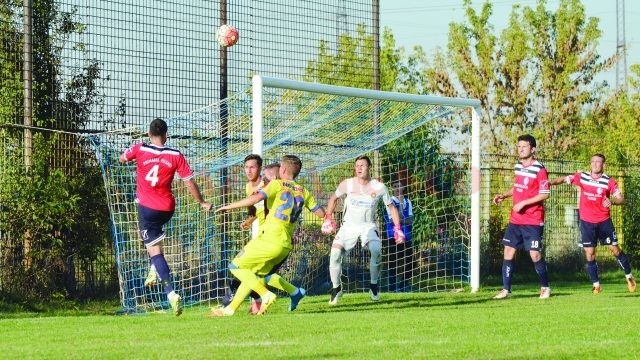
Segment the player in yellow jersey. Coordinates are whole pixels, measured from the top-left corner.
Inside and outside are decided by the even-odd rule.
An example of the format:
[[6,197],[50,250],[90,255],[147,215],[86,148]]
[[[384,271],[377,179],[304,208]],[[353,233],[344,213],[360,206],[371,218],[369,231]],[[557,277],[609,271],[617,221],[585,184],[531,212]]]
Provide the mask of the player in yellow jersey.
[[[292,246],[292,236],[303,207],[307,208],[317,216],[324,218],[325,212],[308,191],[294,181],[303,166],[299,158],[293,155],[285,155],[282,160],[279,174],[281,179],[274,180],[255,194],[251,195],[244,199],[219,208],[216,212],[221,212],[254,205],[266,199],[268,212],[264,223],[258,236],[250,241],[233,260],[230,266],[230,270],[241,282],[233,301],[226,307],[212,310],[212,316],[232,316],[243,300],[252,290],[261,295],[262,303],[257,315],[263,314],[276,299],[276,295],[268,290],[258,277],[267,277],[289,254]],[[272,275],[267,284],[277,287]],[[294,295],[290,309],[294,306]],[[279,283],[285,280],[280,278]]]
[[[255,193],[266,184],[263,178],[260,174],[262,166],[263,160],[260,155],[254,154],[250,154],[245,157],[243,163],[244,171],[248,181],[245,187],[246,197]],[[264,205],[260,202],[257,207],[253,205],[248,207],[248,217],[240,225],[241,230],[249,230],[253,222],[259,217],[260,219],[259,224],[264,223]],[[240,284],[240,282],[237,278],[233,277],[225,294],[222,300],[222,305],[227,306],[231,303]],[[256,292],[251,292],[251,306],[249,312],[254,315],[259,311],[260,305],[260,297]]]
[[[263,176],[259,176],[263,161],[260,155],[254,154],[250,154],[245,157],[244,162],[244,170],[248,180],[245,189],[246,195],[249,196],[257,192],[271,181],[279,178],[279,174],[280,163],[275,163],[265,166]],[[305,289],[294,286],[277,274],[279,269],[286,260],[285,258],[281,263],[274,267],[270,273],[263,280],[270,283],[271,286],[287,292],[290,296],[292,301],[289,311],[295,310],[300,300],[304,297],[306,293]],[[258,218],[258,231],[265,221],[267,212],[266,200],[248,207],[248,217],[242,222],[240,226],[242,230],[249,230],[253,222]],[[229,287],[229,291],[224,296],[222,302],[222,306],[227,306],[231,303],[240,284],[240,281],[234,277]],[[260,297],[256,292],[251,292],[252,301],[249,311],[253,315],[257,314],[261,305]]]

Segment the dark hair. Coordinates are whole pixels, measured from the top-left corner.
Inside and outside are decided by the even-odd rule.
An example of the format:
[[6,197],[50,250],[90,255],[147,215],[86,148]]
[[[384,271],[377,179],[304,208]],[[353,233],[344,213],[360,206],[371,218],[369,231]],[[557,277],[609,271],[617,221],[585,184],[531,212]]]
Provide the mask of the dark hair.
[[360,160],[366,160],[367,163],[370,168],[371,166],[371,161],[369,157],[365,155],[361,155],[356,158],[355,161],[356,162]]
[[531,135],[529,134],[525,134],[527,135],[520,135],[517,140],[520,141],[527,141],[530,145],[532,147],[537,147],[535,138]]
[[299,174],[301,169],[302,169],[302,163],[300,159],[296,156],[294,155],[285,155],[282,159],[282,164],[283,166],[287,166],[290,171],[291,171],[294,178],[295,179],[298,175]]
[[257,154],[250,154],[245,157],[243,163],[244,164],[250,160],[256,160],[259,168],[263,167],[262,166],[263,161],[261,156]]
[[601,158],[603,163],[606,162],[605,156],[604,155],[600,153],[597,153],[592,156],[595,156],[599,157]]
[[167,134],[168,127],[166,122],[159,118],[155,118],[150,124],[149,128],[149,132],[150,136],[163,136]]
[[265,171],[266,169],[279,168],[281,166],[280,163],[272,163],[270,164],[265,166]]

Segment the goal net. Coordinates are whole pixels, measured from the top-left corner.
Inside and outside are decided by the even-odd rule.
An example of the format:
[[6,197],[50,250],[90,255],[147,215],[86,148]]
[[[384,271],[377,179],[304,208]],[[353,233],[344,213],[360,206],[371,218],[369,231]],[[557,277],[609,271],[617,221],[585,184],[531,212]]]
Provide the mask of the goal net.
[[[400,211],[406,215],[411,241],[401,248],[395,245],[386,226],[384,206],[378,210],[379,233],[384,247],[379,285],[382,292],[450,291],[478,286],[478,219],[471,209],[478,206],[477,180],[478,157],[471,146],[474,141],[477,101],[402,94],[307,83],[255,76],[252,88],[212,105],[167,120],[169,127],[168,145],[183,152],[193,170],[204,197],[216,207],[243,198],[246,181],[241,161],[250,153],[262,154],[264,165],[279,161],[284,154],[295,154],[303,160],[303,168],[298,180],[310,190],[323,207],[341,180],[352,177],[355,157],[367,154],[373,161],[373,176],[384,182],[392,195],[399,188],[404,199]],[[186,306],[220,301],[231,276],[228,270],[229,263],[251,237],[251,231],[241,231],[239,224],[246,218],[246,211],[238,210],[220,215],[206,214],[188,194],[180,179],[174,185],[176,214],[165,227],[164,252],[172,272],[174,288],[182,295]],[[143,283],[149,267],[149,259],[137,233],[137,216],[135,202],[135,164],[118,164],[117,158],[127,146],[145,140],[146,128],[135,131],[95,135],[92,141],[103,171],[113,225],[113,233],[123,307],[128,311],[167,309],[166,297],[159,286],[145,288]],[[321,219],[307,212],[302,215],[294,235],[292,252],[278,273],[295,285],[303,287],[311,294],[325,294],[330,288],[328,261],[332,237],[320,233]],[[369,253],[357,245],[343,261],[343,286],[348,292],[369,291]],[[339,201],[335,214],[339,225],[343,203]]]

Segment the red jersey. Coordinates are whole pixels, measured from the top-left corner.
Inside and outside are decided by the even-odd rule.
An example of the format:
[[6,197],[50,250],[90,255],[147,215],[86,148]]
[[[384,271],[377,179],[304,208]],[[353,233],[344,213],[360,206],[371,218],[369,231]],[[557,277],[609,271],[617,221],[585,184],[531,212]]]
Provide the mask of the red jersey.
[[[550,188],[547,171],[543,165],[535,159],[532,164],[526,167],[519,161],[515,166],[515,177],[513,189],[513,203],[514,205],[523,200],[529,199],[541,194],[550,194]],[[542,201],[525,207],[519,213],[511,209],[510,223],[517,225],[537,225],[542,226],[544,223],[544,207]]]
[[570,183],[580,187],[581,191],[579,206],[580,219],[587,222],[594,223],[599,223],[610,218],[610,208],[602,206],[604,199],[621,193],[615,180],[604,173],[598,178],[593,178],[589,172],[579,172],[569,176]]
[[173,211],[175,208],[175,199],[172,192],[172,184],[176,171],[183,180],[187,180],[193,177],[193,173],[183,155],[177,150],[150,144],[139,143],[128,148],[124,153],[125,159],[129,161],[136,160],[137,176],[137,180],[136,201],[144,206],[155,210],[164,211]]

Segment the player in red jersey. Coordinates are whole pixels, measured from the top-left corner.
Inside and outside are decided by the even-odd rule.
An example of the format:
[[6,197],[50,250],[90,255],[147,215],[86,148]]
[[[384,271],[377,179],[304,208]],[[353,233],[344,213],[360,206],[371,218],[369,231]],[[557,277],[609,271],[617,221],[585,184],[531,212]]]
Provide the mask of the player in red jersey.
[[170,271],[162,251],[161,242],[164,238],[163,226],[172,218],[175,208],[175,200],[172,190],[172,184],[176,171],[192,196],[200,203],[201,207],[207,211],[211,209],[211,204],[204,201],[197,185],[193,179],[193,173],[183,155],[177,150],[165,147],[168,127],[164,120],[157,118],[151,122],[149,129],[150,144],[139,143],[128,148],[119,158],[120,163],[136,161],[137,182],[136,191],[136,201],[138,205],[139,228],[140,234],[151,260],[151,267],[150,274],[145,282],[147,286],[153,285],[158,277],[163,285],[175,316],[181,315],[181,297],[174,291],[170,281]]
[[596,259],[596,248],[599,240],[601,245],[607,245],[625,273],[629,292],[636,292],[636,282],[632,274],[629,259],[619,247],[615,230],[610,214],[611,205],[624,205],[624,198],[615,180],[604,173],[605,156],[601,154],[596,154],[591,157],[591,172],[580,172],[555,179],[549,184],[558,185],[564,182],[578,186],[580,190],[579,212],[580,218],[581,246],[584,250],[587,263],[587,271],[593,284],[592,292],[597,295],[601,292]]
[[494,204],[498,204],[508,197],[513,197],[513,205],[510,216],[510,220],[503,238],[504,251],[502,271],[503,283],[503,288],[493,299],[503,299],[511,296],[511,284],[514,256],[518,248],[524,248],[529,253],[541,283],[540,298],[545,299],[549,297],[551,292],[549,285],[546,263],[541,253],[544,218],[544,208],[543,203],[550,195],[548,176],[545,167],[533,157],[536,149],[536,139],[530,135],[520,135],[518,139],[517,148],[520,161],[515,166],[515,177],[513,187],[505,193],[496,195],[493,199]]

